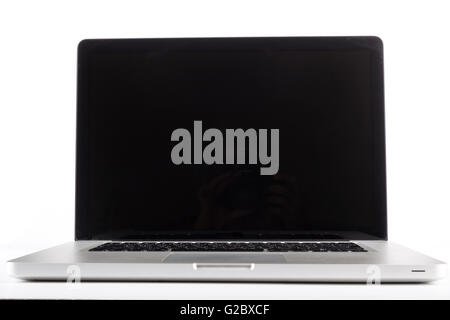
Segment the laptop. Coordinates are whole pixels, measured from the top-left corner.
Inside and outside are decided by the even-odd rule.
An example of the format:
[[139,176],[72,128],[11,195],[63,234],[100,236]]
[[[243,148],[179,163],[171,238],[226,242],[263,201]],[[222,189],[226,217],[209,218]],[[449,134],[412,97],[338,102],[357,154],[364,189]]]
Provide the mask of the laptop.
[[386,199],[385,145],[382,41],[376,37],[261,37],[256,38],[89,39],[81,41],[78,48],[75,241],[11,260],[8,265],[13,277],[32,280],[68,280],[76,269],[80,281],[96,280],[346,282],[425,282],[443,278],[447,272],[445,263],[388,241]]

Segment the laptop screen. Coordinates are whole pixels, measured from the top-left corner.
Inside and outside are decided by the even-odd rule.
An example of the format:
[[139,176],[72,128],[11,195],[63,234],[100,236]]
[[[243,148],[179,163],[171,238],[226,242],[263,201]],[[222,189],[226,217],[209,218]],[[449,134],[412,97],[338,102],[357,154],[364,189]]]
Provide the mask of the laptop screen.
[[79,44],[78,85],[76,239],[369,239],[386,238],[386,219],[382,53],[380,40],[373,37],[337,37],[333,38],[257,38],[84,40]]

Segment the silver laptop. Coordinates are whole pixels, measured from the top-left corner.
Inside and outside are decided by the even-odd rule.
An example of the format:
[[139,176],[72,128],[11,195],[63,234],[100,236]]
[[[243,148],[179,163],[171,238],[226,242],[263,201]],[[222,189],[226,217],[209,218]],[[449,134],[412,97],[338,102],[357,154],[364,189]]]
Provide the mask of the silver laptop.
[[386,202],[385,149],[382,41],[375,37],[283,37],[275,38],[98,39],[81,41],[78,48],[76,197],[75,241],[12,260],[8,265],[13,276],[33,280],[67,280],[76,275],[80,280],[255,281],[368,282],[424,282],[443,278],[446,272],[445,263],[388,241]]

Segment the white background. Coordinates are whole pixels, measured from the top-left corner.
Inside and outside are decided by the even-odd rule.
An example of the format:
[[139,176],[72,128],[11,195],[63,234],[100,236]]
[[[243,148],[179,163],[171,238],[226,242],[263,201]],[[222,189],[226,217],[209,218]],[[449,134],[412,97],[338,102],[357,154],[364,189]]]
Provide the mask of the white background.
[[384,40],[385,59],[388,208],[390,239],[450,263],[450,36],[450,1],[263,1],[110,1],[11,1],[0,0],[0,249],[26,248],[30,251],[72,240],[74,232],[76,44],[83,38],[153,37],[260,36],[365,35],[377,35]]

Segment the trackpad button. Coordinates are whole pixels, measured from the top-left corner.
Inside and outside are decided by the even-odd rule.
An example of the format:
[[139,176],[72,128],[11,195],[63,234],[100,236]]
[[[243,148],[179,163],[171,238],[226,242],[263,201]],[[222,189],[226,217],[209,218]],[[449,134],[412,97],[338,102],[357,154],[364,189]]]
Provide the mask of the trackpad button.
[[274,253],[205,253],[191,253],[181,252],[179,253],[172,253],[167,256],[163,259],[163,262],[170,263],[282,263],[287,262],[285,258],[282,254]]

